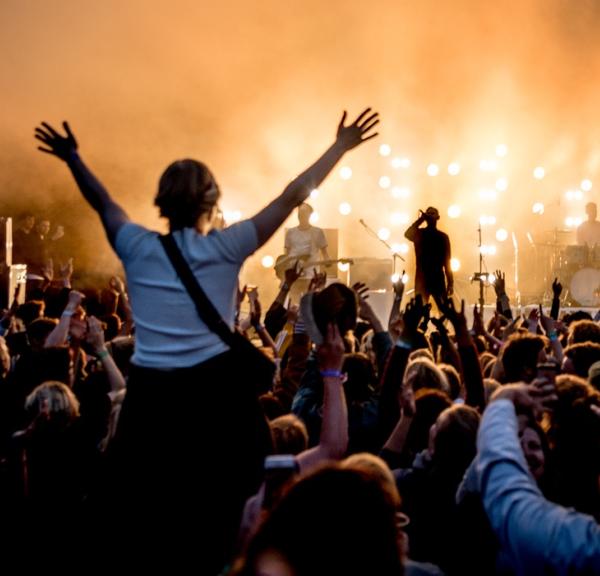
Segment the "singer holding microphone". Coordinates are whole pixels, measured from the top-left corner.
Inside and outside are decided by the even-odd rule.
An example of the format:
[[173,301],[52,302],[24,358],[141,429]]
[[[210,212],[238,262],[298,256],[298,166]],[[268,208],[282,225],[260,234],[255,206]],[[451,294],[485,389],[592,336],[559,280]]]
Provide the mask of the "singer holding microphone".
[[[419,217],[405,232],[405,237],[414,244],[416,260],[415,287],[415,293],[421,295],[425,304],[432,296],[439,309],[445,299],[453,295],[454,280],[450,265],[451,253],[450,243],[448,235],[437,229],[437,223],[440,217],[438,209],[429,206],[425,211],[419,210]],[[425,227],[420,226],[425,223]]]

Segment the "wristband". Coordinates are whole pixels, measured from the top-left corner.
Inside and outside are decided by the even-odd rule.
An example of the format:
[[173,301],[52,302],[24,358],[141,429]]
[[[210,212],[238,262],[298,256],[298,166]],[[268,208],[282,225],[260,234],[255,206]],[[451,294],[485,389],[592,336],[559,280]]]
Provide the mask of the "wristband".
[[75,311],[65,309],[60,316],[69,317],[73,316],[73,315]]
[[102,360],[107,357],[108,357],[110,353],[109,352],[107,349],[105,349],[103,350],[97,354],[97,358],[100,360]]
[[340,378],[343,376],[342,375],[341,371],[337,370],[322,370],[321,369],[320,374],[323,378]]
[[253,324],[253,328],[258,332],[266,330],[265,329],[265,328],[264,324],[257,323],[259,324]]
[[281,290],[285,291],[289,291],[290,287],[287,283],[288,282],[284,282],[281,286]]
[[558,340],[558,334],[556,330],[552,330],[548,332],[547,335],[550,341],[553,342]]

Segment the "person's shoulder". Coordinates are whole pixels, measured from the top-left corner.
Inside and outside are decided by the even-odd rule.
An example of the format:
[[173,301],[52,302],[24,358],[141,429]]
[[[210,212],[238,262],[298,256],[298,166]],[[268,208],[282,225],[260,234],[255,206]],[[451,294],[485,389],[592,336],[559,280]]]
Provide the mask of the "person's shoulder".
[[115,247],[117,254],[121,257],[125,256],[131,251],[137,248],[142,243],[151,237],[156,237],[158,233],[150,230],[139,224],[129,221],[122,225],[118,231],[115,240]]

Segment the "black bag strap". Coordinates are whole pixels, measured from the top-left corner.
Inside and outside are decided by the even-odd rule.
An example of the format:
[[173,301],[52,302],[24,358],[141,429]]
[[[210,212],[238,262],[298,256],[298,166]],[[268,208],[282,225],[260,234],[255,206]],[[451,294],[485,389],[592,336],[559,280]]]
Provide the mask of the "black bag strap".
[[232,340],[234,336],[231,330],[207,296],[194,275],[188,263],[185,259],[174,238],[172,233],[158,237],[167,255],[179,277],[194,303],[199,316],[209,328],[221,338],[228,345],[234,345]]

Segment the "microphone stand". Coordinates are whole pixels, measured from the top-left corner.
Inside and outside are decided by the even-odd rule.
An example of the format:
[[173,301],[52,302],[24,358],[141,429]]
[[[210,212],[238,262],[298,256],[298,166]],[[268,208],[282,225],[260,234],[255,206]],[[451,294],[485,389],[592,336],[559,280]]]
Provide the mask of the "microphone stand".
[[368,233],[379,241],[392,253],[393,259],[393,274],[396,274],[397,264],[396,266],[397,258],[405,262],[404,258],[393,250],[390,244],[386,241],[380,238],[378,234],[371,228],[367,225],[363,219],[359,219],[359,223],[366,229]]

